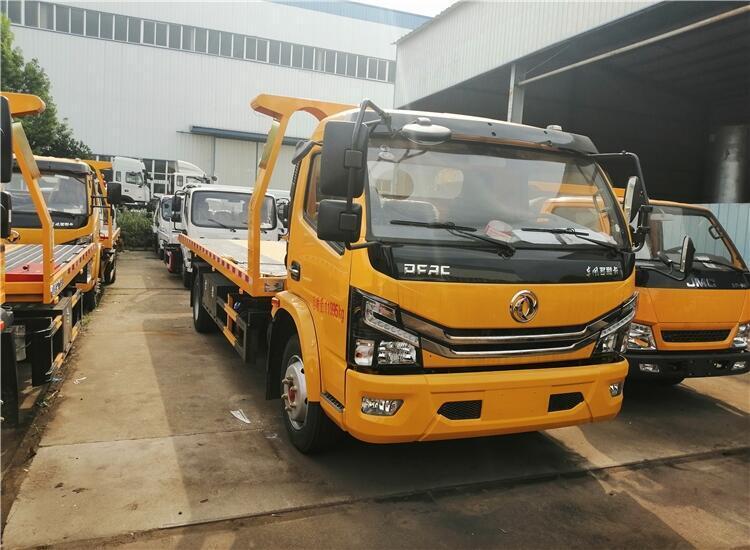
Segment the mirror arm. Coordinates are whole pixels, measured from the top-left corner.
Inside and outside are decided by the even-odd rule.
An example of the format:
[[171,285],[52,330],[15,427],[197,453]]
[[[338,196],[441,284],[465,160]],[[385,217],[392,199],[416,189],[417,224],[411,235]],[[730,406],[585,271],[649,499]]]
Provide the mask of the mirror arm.
[[351,243],[345,243],[345,248],[348,250],[356,250],[368,248],[375,246],[379,246],[381,243],[378,241],[367,241],[360,244],[356,244],[352,245]]

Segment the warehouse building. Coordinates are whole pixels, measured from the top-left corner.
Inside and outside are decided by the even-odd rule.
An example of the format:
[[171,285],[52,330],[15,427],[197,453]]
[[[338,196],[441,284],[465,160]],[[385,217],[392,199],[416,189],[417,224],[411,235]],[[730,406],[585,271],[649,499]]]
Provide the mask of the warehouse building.
[[[601,152],[634,151],[640,156],[649,192],[652,197],[710,204],[748,259],[750,255],[750,127],[750,4],[744,2],[479,2],[461,1],[398,41],[395,106],[427,110],[460,112],[541,126],[556,124],[566,130],[591,136]],[[460,35],[464,40],[445,40]]]
[[[349,2],[62,2],[0,1],[0,7],[10,18],[15,39],[27,60],[36,57],[51,79],[53,94],[61,115],[67,118],[75,133],[101,157],[116,155],[143,158],[156,181],[155,190],[160,192],[176,159],[193,162],[225,184],[246,184],[255,177],[261,147],[269,127],[269,119],[250,110],[250,100],[259,93],[314,97],[342,103],[357,103],[366,96],[385,106],[392,107],[397,39],[426,21],[426,17]],[[289,161],[295,140],[290,138],[279,159],[280,172],[271,186],[288,189],[292,171]],[[290,125],[289,136],[307,136],[312,129],[312,118],[302,113]]]

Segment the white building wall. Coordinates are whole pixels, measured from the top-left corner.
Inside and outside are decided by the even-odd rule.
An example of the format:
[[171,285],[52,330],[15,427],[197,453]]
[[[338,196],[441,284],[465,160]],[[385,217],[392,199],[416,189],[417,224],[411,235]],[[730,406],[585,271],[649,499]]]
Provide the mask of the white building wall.
[[[254,143],[189,134],[191,126],[265,134],[270,126],[269,118],[251,111],[250,100],[260,93],[300,96],[354,104],[366,96],[384,107],[392,107],[393,84],[217,56],[95,38],[13,25],[16,46],[21,48],[26,59],[37,58],[52,82],[52,93],[61,116],[68,119],[76,137],[88,144],[96,154],[129,156],[148,159],[189,160],[229,184],[244,182],[255,170],[257,156]],[[76,4],[84,8],[285,41],[391,60],[395,59],[395,40],[409,30],[267,2],[225,3],[203,2],[87,2]],[[311,117],[294,117],[287,134],[293,137],[307,137],[314,126]],[[285,147],[284,156],[291,158],[291,147]],[[286,186],[291,177],[290,165]]]
[[565,1],[508,1],[500,2],[464,0],[402,39],[398,44],[394,106],[400,107],[501,66],[561,41],[626,16],[656,3],[655,1]]

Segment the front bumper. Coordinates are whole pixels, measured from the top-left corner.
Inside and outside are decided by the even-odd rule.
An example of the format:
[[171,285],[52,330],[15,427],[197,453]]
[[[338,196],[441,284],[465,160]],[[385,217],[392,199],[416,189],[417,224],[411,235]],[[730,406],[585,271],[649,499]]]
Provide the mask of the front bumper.
[[[346,430],[360,440],[375,443],[385,443],[477,437],[548,429],[615,418],[621,408],[622,396],[610,397],[609,383],[622,382],[627,374],[627,361],[623,359],[613,363],[599,365],[465,373],[397,375],[379,375],[367,374],[348,369],[346,377],[346,399],[343,422]],[[362,396],[387,399],[403,399],[403,406],[391,417],[367,415],[361,412]],[[445,403],[481,401],[481,411],[477,418],[451,419],[438,412]],[[564,410],[549,411],[552,395],[581,393],[582,401]]]
[[[629,364],[629,378],[642,380],[651,379],[704,377],[734,375],[747,373],[750,368],[750,352],[745,350],[733,352],[714,351],[700,352],[649,352],[641,353],[635,352],[626,354]],[[645,364],[658,366],[659,372],[648,372],[641,369],[640,364]],[[738,369],[732,369],[733,365],[738,362],[745,362],[744,368]]]

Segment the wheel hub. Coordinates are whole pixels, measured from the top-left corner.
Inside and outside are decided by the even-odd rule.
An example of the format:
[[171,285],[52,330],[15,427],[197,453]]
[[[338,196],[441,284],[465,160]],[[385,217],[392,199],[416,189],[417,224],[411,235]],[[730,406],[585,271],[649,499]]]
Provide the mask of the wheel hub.
[[307,413],[307,395],[304,371],[304,366],[299,356],[293,356],[290,360],[283,378],[281,391],[283,406],[293,426],[298,429],[304,425]]

